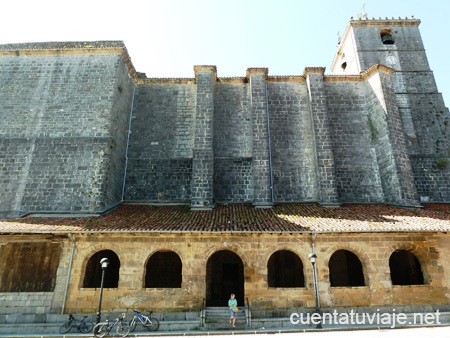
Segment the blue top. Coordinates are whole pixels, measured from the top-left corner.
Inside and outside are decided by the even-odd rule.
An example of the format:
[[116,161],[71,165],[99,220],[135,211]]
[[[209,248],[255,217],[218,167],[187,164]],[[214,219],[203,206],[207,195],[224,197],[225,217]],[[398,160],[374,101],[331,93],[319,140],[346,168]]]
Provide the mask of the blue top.
[[231,298],[228,302],[228,304],[230,308],[230,309],[237,306],[237,300],[235,299],[232,300]]

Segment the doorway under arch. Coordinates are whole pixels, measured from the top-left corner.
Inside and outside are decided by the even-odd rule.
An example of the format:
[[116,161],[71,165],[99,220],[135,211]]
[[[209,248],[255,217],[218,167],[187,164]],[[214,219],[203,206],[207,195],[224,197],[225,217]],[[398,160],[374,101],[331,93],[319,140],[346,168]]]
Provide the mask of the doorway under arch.
[[235,294],[239,306],[244,306],[244,269],[242,259],[235,253],[228,250],[222,250],[211,255],[207,262],[206,277],[206,306],[226,306],[232,292]]

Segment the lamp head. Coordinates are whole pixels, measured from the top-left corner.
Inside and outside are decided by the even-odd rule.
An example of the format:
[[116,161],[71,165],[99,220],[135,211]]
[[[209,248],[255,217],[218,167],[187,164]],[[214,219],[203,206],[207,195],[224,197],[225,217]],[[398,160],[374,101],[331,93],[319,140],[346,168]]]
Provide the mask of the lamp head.
[[100,261],[100,263],[102,267],[102,269],[104,269],[108,266],[110,262],[108,258],[102,258]]
[[317,256],[314,252],[312,254],[311,252],[308,256],[309,259],[312,264],[314,264],[316,260]]

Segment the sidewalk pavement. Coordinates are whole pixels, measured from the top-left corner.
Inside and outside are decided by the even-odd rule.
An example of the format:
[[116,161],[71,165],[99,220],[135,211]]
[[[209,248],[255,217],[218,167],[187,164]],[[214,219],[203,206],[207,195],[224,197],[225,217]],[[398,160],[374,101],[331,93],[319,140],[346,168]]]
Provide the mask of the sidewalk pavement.
[[[344,313],[323,313],[321,318],[318,313],[308,314],[292,313],[289,318],[265,318],[253,319],[250,323],[250,327],[246,326],[245,322],[240,322],[238,328],[231,328],[226,319],[219,328],[203,327],[195,329],[181,329],[167,324],[171,322],[160,322],[167,325],[160,325],[167,328],[172,327],[173,330],[161,330],[154,332],[143,331],[143,327],[138,326],[135,332],[131,332],[127,337],[194,337],[209,336],[272,334],[278,334],[324,332],[332,332],[336,333],[346,331],[351,332],[355,331],[362,332],[376,331],[391,332],[397,329],[426,328],[440,328],[448,333],[443,337],[450,338],[450,311],[441,312],[417,313],[403,314],[397,310],[390,313],[377,312],[370,314],[361,313],[359,318],[354,311]],[[93,333],[81,334],[74,329],[66,335],[58,332],[61,323],[50,323],[44,324],[36,323],[16,324],[1,324],[2,329],[0,334],[0,338],[35,337],[45,338],[50,337],[93,337]],[[22,329],[25,325],[27,330],[20,333],[7,333],[10,332],[21,332],[17,329]],[[118,337],[113,330],[111,336]],[[319,319],[313,317],[318,314]]]
[[[162,331],[150,332],[146,331],[134,332],[130,332],[126,337],[135,337],[139,338],[152,337],[170,337],[174,338],[189,337],[206,337],[211,338],[215,337],[219,338],[225,335],[242,336],[267,334],[276,335],[280,335],[287,338],[295,338],[300,332],[306,338],[303,334],[307,333],[309,334],[316,333],[314,337],[321,337],[333,335],[333,338],[341,337],[346,338],[350,338],[349,333],[354,332],[358,338],[363,335],[367,338],[371,338],[373,332],[380,331],[384,333],[383,337],[391,337],[388,333],[397,333],[393,337],[405,337],[412,338],[417,336],[408,333],[415,329],[419,332],[429,332],[430,336],[425,336],[421,333],[416,337],[425,338],[439,338],[441,337],[450,338],[450,323],[427,325],[403,325],[392,327],[388,325],[322,325],[322,329],[315,326],[306,327],[302,326],[297,329],[275,328],[258,328],[236,329],[209,330],[169,331]],[[77,338],[94,337],[94,333],[83,334],[76,332],[64,334],[57,333],[51,334],[45,333],[23,334],[0,334],[2,338],[32,337],[47,338],[54,337],[65,338]],[[117,334],[113,333],[109,337],[119,337]],[[404,332],[406,335],[398,335],[399,332]],[[435,329],[428,331],[422,331],[425,329]]]

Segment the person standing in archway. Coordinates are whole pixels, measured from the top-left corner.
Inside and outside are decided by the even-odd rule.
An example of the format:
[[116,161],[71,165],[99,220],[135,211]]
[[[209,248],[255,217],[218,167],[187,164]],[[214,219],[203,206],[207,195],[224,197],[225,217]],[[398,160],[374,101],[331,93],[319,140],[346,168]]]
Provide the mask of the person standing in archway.
[[235,298],[235,294],[233,293],[232,293],[228,302],[229,309],[230,315],[230,325],[231,323],[233,327],[235,327],[237,312],[238,312],[237,301]]

